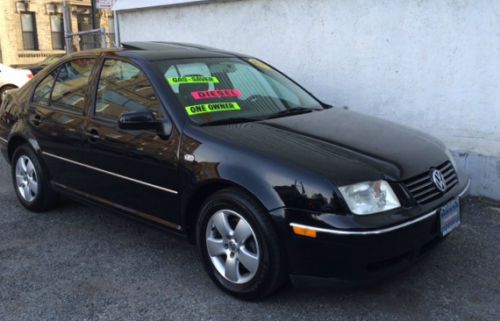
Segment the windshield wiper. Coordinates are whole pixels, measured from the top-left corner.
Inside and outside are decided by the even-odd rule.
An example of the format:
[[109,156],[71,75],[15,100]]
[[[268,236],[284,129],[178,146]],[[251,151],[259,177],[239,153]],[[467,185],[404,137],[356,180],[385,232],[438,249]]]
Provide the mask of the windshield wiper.
[[234,118],[229,118],[211,121],[200,124],[200,126],[207,126],[216,125],[231,124],[237,123],[252,122],[257,121],[262,119],[253,118],[241,117],[232,117]]
[[307,113],[314,111],[323,110],[316,108],[295,107],[289,109],[283,110],[270,115],[264,118],[257,118],[239,117],[229,118],[211,121],[204,123],[200,124],[200,126],[204,126],[219,125],[239,123],[250,122],[260,121],[260,120],[276,118],[284,116],[295,115]]
[[279,118],[278,117],[294,115],[302,114],[307,113],[314,111],[320,110],[321,109],[316,109],[301,107],[295,107],[293,108],[292,108],[280,111],[269,116],[265,119]]

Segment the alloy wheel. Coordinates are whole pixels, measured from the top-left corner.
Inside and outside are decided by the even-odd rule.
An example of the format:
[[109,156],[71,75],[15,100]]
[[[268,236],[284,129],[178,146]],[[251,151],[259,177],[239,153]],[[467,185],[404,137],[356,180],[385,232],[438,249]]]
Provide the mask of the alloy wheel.
[[249,223],[239,214],[233,210],[223,209],[214,213],[209,220],[206,229],[206,243],[208,254],[213,265],[220,275],[229,281],[235,284],[242,284],[250,281],[256,274],[260,263],[259,256],[259,247],[255,233]]
[[23,200],[27,202],[32,202],[36,198],[38,191],[38,176],[34,165],[30,158],[24,155],[23,155],[18,158],[15,169],[16,185],[19,193]]

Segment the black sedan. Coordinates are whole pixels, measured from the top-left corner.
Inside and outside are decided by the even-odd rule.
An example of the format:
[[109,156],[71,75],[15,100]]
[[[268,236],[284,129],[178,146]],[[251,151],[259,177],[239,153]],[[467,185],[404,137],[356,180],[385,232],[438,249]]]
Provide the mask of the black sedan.
[[253,299],[269,295],[290,279],[295,283],[334,281],[368,281],[382,277],[409,265],[460,224],[460,197],[466,193],[470,180],[458,171],[448,151],[441,142],[423,133],[389,122],[325,104],[280,72],[256,58],[195,45],[154,43],[125,43],[124,48],[77,53],[63,58],[42,71],[22,89],[8,94],[0,109],[0,145],[2,153],[11,164],[14,189],[22,205],[33,211],[46,211],[55,206],[60,195],[111,209],[138,219],[151,222],[183,236],[197,245],[208,274],[222,289],[240,298]]

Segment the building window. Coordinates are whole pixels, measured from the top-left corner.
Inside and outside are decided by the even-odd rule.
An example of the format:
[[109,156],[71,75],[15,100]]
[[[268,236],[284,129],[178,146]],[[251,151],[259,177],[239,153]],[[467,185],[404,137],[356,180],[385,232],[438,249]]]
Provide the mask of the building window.
[[35,12],[22,12],[21,15],[21,25],[23,42],[23,46],[24,50],[38,50],[38,42],[36,29]]
[[[87,50],[96,48],[100,47],[97,44],[96,35],[92,33],[89,33],[80,35],[79,50]],[[86,31],[90,31],[92,28],[91,15],[85,11],[81,11],[83,12],[77,13],[77,27],[79,32]]]
[[63,50],[64,48],[64,41],[63,22],[63,18],[61,14],[51,14],[50,17],[51,34],[52,40],[52,48],[55,50]]

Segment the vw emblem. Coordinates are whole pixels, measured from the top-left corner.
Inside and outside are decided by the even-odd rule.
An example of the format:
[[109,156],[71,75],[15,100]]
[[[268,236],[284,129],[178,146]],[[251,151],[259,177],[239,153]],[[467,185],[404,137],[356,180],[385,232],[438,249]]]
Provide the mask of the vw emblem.
[[432,180],[435,185],[441,192],[445,192],[447,187],[447,184],[445,179],[442,173],[438,170],[434,170],[431,175]]

